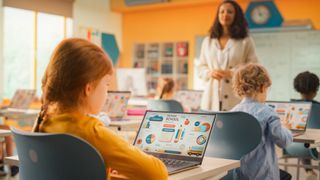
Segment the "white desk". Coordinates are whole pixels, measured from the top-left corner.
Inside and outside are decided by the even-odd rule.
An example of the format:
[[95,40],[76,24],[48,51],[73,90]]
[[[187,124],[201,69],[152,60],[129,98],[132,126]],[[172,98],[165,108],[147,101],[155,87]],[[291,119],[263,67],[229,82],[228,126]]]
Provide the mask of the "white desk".
[[0,137],[3,137],[12,135],[11,131],[9,130],[4,130],[0,129]]
[[[169,176],[169,180],[196,180],[212,178],[215,179],[219,179],[226,175],[228,171],[236,168],[240,167],[240,161],[236,160],[232,160],[224,159],[217,158],[205,157],[203,162],[201,166],[196,168],[185,171],[175,174]],[[19,166],[19,161],[18,156],[12,156],[10,157],[5,157],[4,162],[5,164]],[[112,175],[110,176],[122,179],[128,179],[120,175]]]
[[35,120],[37,118],[40,111],[41,110],[35,109],[21,109],[7,108],[9,109],[4,109],[0,110],[0,116],[6,117],[6,118],[10,119],[14,119],[18,120],[22,119],[27,120]]
[[307,129],[305,133],[301,135],[294,137],[293,140],[294,142],[298,142],[307,144],[311,145],[309,144],[320,144],[320,129]]
[[118,130],[126,130],[137,131],[139,129],[141,122],[143,118],[143,116],[128,116],[123,119],[128,119],[128,121],[111,121],[109,126],[112,127],[118,128],[116,129]]
[[236,168],[240,167],[240,161],[236,160],[232,160],[224,159],[217,158],[205,157],[201,166],[190,170],[185,171],[175,174],[169,176],[169,180],[190,180],[209,179],[207,178],[214,179],[219,179],[226,175],[228,171]]
[[17,155],[15,156],[9,156],[4,158],[4,164],[10,165],[10,166],[14,165],[15,166],[19,166],[19,160]]

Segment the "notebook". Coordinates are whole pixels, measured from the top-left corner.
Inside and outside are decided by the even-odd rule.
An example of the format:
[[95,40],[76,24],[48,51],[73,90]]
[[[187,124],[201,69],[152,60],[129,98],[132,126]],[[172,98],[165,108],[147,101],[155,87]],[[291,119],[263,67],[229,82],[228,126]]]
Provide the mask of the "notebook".
[[146,153],[154,156],[162,160],[167,167],[169,174],[175,173],[199,166],[202,162],[210,135],[211,132],[214,125],[216,115],[211,113],[206,114],[192,113],[181,113],[157,111],[146,111],[138,132],[134,142],[134,145]]
[[105,104],[102,110],[104,112],[109,116],[111,120],[124,120],[123,118],[125,115],[127,110],[128,100],[130,99],[131,93],[130,91],[108,91],[108,96]]
[[182,104],[184,108],[186,108],[192,112],[196,112],[200,110],[200,106],[202,97],[203,91],[199,90],[181,90],[177,92],[176,95],[175,99]]
[[312,105],[312,103],[310,102],[291,102],[269,101],[265,103],[270,107],[273,108],[278,115],[281,121],[281,124],[288,124],[292,132],[293,136],[297,136],[302,134],[305,132],[309,118],[310,113]]

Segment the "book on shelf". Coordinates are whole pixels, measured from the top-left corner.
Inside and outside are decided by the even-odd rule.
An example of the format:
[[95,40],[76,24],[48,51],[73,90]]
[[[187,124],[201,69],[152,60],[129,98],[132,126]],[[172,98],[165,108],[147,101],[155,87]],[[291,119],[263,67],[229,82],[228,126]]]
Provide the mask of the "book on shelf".
[[176,45],[176,52],[178,57],[184,57],[188,56],[188,43],[186,42],[178,42]]

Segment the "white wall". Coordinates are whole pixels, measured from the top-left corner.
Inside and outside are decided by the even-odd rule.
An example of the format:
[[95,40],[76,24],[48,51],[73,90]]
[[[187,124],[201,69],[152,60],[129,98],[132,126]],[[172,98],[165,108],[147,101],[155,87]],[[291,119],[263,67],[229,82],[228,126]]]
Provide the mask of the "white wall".
[[3,94],[3,88],[4,76],[4,72],[3,68],[4,66],[4,62],[3,45],[3,41],[4,41],[3,37],[4,33],[3,34],[4,30],[3,13],[2,2],[4,1],[0,0],[0,101],[1,101]]
[[74,23],[73,30],[75,38],[80,36],[80,30],[79,32],[80,27],[83,27],[97,29],[102,32],[110,33],[115,35],[119,48],[122,49],[122,15],[118,13],[111,12],[110,7],[110,0],[75,0],[73,12],[73,19]]

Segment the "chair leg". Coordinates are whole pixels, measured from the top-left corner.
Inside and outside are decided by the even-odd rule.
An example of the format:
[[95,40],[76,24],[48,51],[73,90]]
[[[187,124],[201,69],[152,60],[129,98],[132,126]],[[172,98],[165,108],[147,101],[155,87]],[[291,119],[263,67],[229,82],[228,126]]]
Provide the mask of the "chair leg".
[[[284,160],[285,164],[288,164],[288,158],[284,158]],[[286,165],[284,167],[284,169],[287,173],[288,171],[288,169]]]
[[297,180],[299,180],[300,172],[300,166],[299,168],[300,164],[300,160],[301,162],[300,158],[298,158],[298,162],[297,165],[298,163],[297,170],[297,174],[296,172],[297,178]]
[[320,180],[320,160],[318,163],[318,179]]

